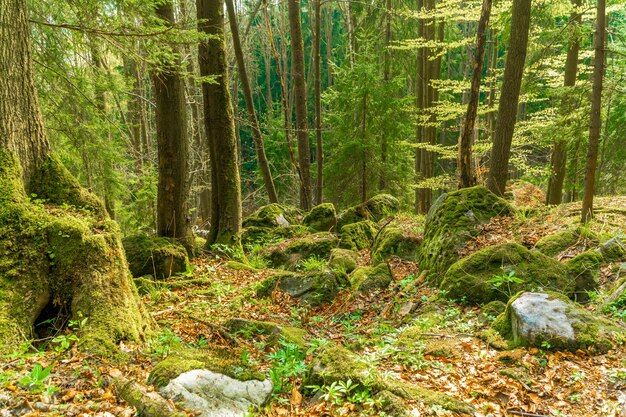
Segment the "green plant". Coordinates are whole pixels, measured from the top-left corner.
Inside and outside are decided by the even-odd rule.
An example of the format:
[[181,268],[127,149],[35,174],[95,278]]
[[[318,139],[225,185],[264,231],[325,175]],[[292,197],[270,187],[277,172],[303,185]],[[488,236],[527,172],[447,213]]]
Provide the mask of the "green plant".
[[306,272],[314,271],[319,270],[324,268],[326,264],[326,260],[322,258],[316,257],[318,256],[314,256],[305,259],[297,263],[297,269]]
[[524,279],[515,276],[515,271],[513,270],[508,273],[509,274],[504,273],[500,275],[497,275],[486,281],[491,284],[494,289],[503,293],[509,298],[513,295],[513,291],[511,287],[512,284],[521,284],[525,282]]
[[572,375],[569,380],[570,380],[570,383],[574,384],[581,381],[584,381],[586,377],[586,373],[584,371],[580,371],[576,370],[572,372]]
[[152,355],[157,357],[161,357],[166,356],[170,352],[172,348],[179,347],[183,341],[175,334],[166,327],[161,334],[154,340],[149,344],[149,350]]
[[306,366],[304,361],[306,354],[302,351],[298,345],[286,342],[281,339],[278,349],[268,355],[271,364],[271,368],[269,374],[274,386],[274,393],[277,394],[288,392],[293,383],[294,379],[302,375],[306,370]]
[[79,340],[78,336],[72,333],[67,335],[59,335],[52,339],[52,343],[56,345],[54,349],[55,353],[61,353],[69,349],[73,342],[78,342]]
[[50,365],[45,368],[39,363],[37,362],[29,374],[19,380],[19,384],[32,393],[37,393],[41,392],[45,389],[43,382],[49,375],[54,365]]

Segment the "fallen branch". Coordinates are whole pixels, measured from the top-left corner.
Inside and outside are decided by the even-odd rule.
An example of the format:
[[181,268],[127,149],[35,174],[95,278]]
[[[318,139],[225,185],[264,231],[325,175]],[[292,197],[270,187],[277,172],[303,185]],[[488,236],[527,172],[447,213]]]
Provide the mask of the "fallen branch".
[[229,333],[227,329],[222,326],[211,323],[193,316],[176,311],[173,311],[173,313],[181,317],[189,319],[195,321],[208,327],[212,330],[216,332],[221,337],[232,344],[238,347],[239,342]]
[[110,381],[120,398],[124,399],[128,404],[136,408],[137,414],[146,417],[187,417],[187,413],[177,410],[171,403],[156,392],[150,392],[144,387],[133,380],[130,380],[121,375],[121,372],[114,370],[109,373]]
[[551,417],[547,415],[546,415],[530,413],[513,410],[507,410],[507,413],[524,417]]

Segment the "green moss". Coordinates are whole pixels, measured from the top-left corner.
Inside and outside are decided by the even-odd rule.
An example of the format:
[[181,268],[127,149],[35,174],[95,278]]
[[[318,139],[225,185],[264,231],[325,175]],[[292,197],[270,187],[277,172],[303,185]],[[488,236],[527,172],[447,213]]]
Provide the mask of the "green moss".
[[157,364],[152,370],[148,378],[148,383],[158,388],[165,386],[173,379],[186,372],[196,369],[204,369],[223,374],[235,379],[243,381],[256,379],[262,381],[264,376],[244,365],[241,360],[226,350],[213,348],[215,349],[202,350],[182,349],[171,352],[165,359]]
[[295,344],[301,347],[306,347],[306,338],[307,334],[306,330],[294,327],[281,325],[276,323],[270,322],[234,318],[229,320],[224,323],[224,327],[234,334],[239,335],[245,338],[255,337],[260,335],[267,336],[270,344],[276,344],[283,339],[288,342]]
[[439,406],[446,410],[457,413],[475,415],[475,410],[472,406],[449,395],[427,389],[399,380],[390,379],[384,382],[384,387],[389,391],[398,396],[407,400],[417,401],[428,406]]
[[596,234],[588,228],[579,227],[578,228],[559,232],[544,237],[535,243],[535,248],[547,256],[556,257],[568,248],[573,248],[579,246],[584,247],[595,246],[598,242],[598,238]]
[[377,236],[372,249],[372,263],[377,263],[382,262],[392,256],[396,256],[403,259],[410,260],[416,260],[418,257],[421,240],[418,236],[404,232],[399,227],[391,226],[383,229]]
[[270,276],[260,283],[256,290],[257,297],[268,297],[277,288],[293,297],[297,298],[303,303],[312,306],[316,306],[324,303],[331,302],[340,290],[347,287],[349,284],[345,275],[337,271],[326,270],[322,271],[314,271],[307,273],[280,273]]
[[375,196],[360,205],[349,208],[338,215],[337,224],[337,228],[340,230],[345,225],[358,222],[365,220],[372,220],[377,222],[388,216],[392,216],[398,213],[400,208],[399,200],[392,196],[387,194],[382,194]]
[[492,324],[491,328],[504,338],[507,339],[512,339],[513,335],[513,331],[511,325],[508,314],[506,311],[497,316],[497,317]]
[[[21,172],[17,160],[5,151],[0,152],[0,352],[13,348],[27,337],[33,337],[33,327],[43,309],[54,299],[56,309],[67,312],[69,318],[80,319],[88,317],[87,325],[80,331],[81,346],[97,353],[110,354],[117,351],[117,343],[121,340],[141,342],[153,323],[142,306],[134,284],[129,276],[117,226],[98,206],[96,197],[77,187],[77,183],[53,156],[44,163],[42,176],[34,179],[33,184],[38,187],[39,193],[36,201],[31,202],[26,199],[21,181]],[[44,179],[58,181],[59,183],[46,186]],[[47,205],[40,204],[40,196],[47,199]],[[69,201],[60,202],[63,197]]]
[[504,302],[496,300],[488,303],[480,309],[480,318],[485,321],[488,322],[498,317],[502,313],[506,310],[506,305]]
[[601,244],[599,248],[601,252],[605,262],[609,263],[614,262],[621,262],[626,261],[626,245],[623,236],[616,236]]
[[345,225],[341,229],[339,247],[356,251],[370,248],[378,229],[376,223],[369,221],[362,221]]
[[234,270],[244,270],[253,272],[257,272],[257,269],[247,263],[235,261],[228,261],[227,264],[228,267]]
[[602,254],[596,250],[589,250],[576,256],[567,262],[566,266],[571,278],[575,280],[575,288],[574,299],[579,302],[587,302],[589,299],[587,292],[596,290],[598,287],[598,278],[603,259]]
[[336,248],[331,251],[330,259],[328,265],[332,270],[340,271],[346,273],[351,273],[357,266],[357,262],[359,257],[358,253],[351,250],[346,249]]
[[[556,260],[536,251],[531,251],[516,243],[506,243],[485,248],[453,264],[446,273],[442,282],[440,288],[447,291],[447,296],[452,299],[463,300],[475,304],[487,303],[496,300],[507,301],[509,296],[521,290],[546,289],[553,289],[569,295],[573,294],[575,290],[575,280],[568,274],[565,266]],[[507,282],[504,277],[499,287],[487,281],[497,276],[505,276],[514,271],[514,276],[524,282]]]
[[405,404],[402,398],[398,396],[387,390],[384,390],[377,393],[374,399],[379,402],[381,410],[388,415],[394,417],[400,417],[409,416],[409,409]]
[[123,243],[130,270],[133,276],[153,275],[156,278],[160,279],[167,278],[175,274],[187,271],[190,267],[189,262],[185,248],[175,240],[161,237],[155,237],[142,234],[135,234],[127,237],[123,239]]
[[331,203],[324,203],[315,207],[304,217],[303,222],[304,225],[315,231],[326,232],[335,230],[337,222],[337,216],[334,205]]
[[247,248],[257,245],[265,245],[272,244],[291,238],[302,236],[310,233],[310,229],[302,225],[294,225],[290,226],[274,228],[250,226],[242,230],[242,244]]
[[360,267],[355,270],[350,277],[351,285],[357,292],[367,292],[379,289],[385,289],[391,284],[392,279],[391,271],[386,263],[382,263],[374,267]]
[[332,250],[337,247],[338,239],[336,235],[326,232],[322,232],[297,238],[275,245],[270,246],[264,249],[261,253],[270,263],[274,267],[286,266],[292,268],[300,261],[307,258],[314,257],[321,259],[328,259]]
[[273,203],[262,207],[246,218],[243,222],[243,228],[254,227],[263,227],[272,228],[298,224],[300,223],[304,214],[301,210],[295,207]]
[[449,266],[458,260],[460,252],[468,240],[480,233],[480,226],[496,216],[505,216],[510,214],[512,210],[508,203],[495,195],[482,186],[476,186],[445,194],[438,198],[431,208],[425,221],[424,236],[418,258],[421,270],[430,270],[429,278],[439,284]]

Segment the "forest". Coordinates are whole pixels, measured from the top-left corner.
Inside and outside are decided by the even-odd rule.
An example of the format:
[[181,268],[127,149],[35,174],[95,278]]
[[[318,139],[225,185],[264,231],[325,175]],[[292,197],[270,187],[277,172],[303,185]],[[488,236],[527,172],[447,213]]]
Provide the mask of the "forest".
[[421,416],[626,417],[626,86],[626,0],[0,0],[0,416],[147,417]]

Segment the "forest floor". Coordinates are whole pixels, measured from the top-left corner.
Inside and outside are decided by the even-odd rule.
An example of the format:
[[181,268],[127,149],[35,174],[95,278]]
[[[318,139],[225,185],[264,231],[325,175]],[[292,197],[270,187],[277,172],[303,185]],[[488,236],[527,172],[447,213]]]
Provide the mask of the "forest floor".
[[[16,353],[0,361],[0,404],[5,404],[0,416],[134,416],[136,410],[126,404],[107,383],[107,375],[113,368],[143,384],[155,363],[179,346],[201,349],[207,346],[221,346],[236,353],[242,360],[266,374],[273,372],[280,381],[270,403],[257,415],[272,416],[380,415],[375,402],[357,404],[342,401],[342,393],[315,400],[301,395],[302,376],[314,348],[332,343],[347,346],[384,372],[432,390],[448,394],[475,407],[478,416],[626,416],[626,346],[621,347],[600,356],[586,352],[556,352],[540,348],[519,348],[512,350],[496,350],[476,336],[489,325],[479,318],[479,308],[461,305],[442,299],[438,290],[429,287],[420,278],[421,271],[415,263],[394,259],[388,260],[395,280],[389,289],[357,296],[348,291],[341,293],[333,302],[313,309],[301,306],[287,296],[275,294],[269,299],[256,299],[253,295],[255,285],[274,271],[268,269],[250,270],[231,269],[225,260],[197,258],[192,273],[171,279],[207,278],[201,285],[169,290],[163,285],[143,296],[143,301],[160,327],[159,333],[144,347],[121,345],[130,357],[123,363],[91,356],[77,349],[77,336],[69,328],[54,338],[16,348]],[[542,237],[564,228],[577,220],[579,204],[570,204],[530,217],[495,218],[467,248],[468,254],[490,244],[519,240],[529,247]],[[264,337],[225,339],[220,323],[234,317],[274,322],[306,329],[311,348],[293,356],[284,344],[272,345]],[[593,225],[594,229],[616,233],[623,231],[626,223],[626,198],[605,198],[595,202],[600,209]],[[407,352],[398,348],[397,341],[400,330],[420,322],[421,311],[437,312],[445,319],[433,324],[424,323],[423,348],[418,352]],[[414,416],[449,415],[444,409],[415,402],[409,405]],[[601,282],[608,283],[615,279],[613,268],[604,268]],[[361,265],[369,261],[369,252],[361,251]],[[592,302],[585,307],[592,310],[599,308]],[[616,312],[611,319],[620,321],[620,312]]]

